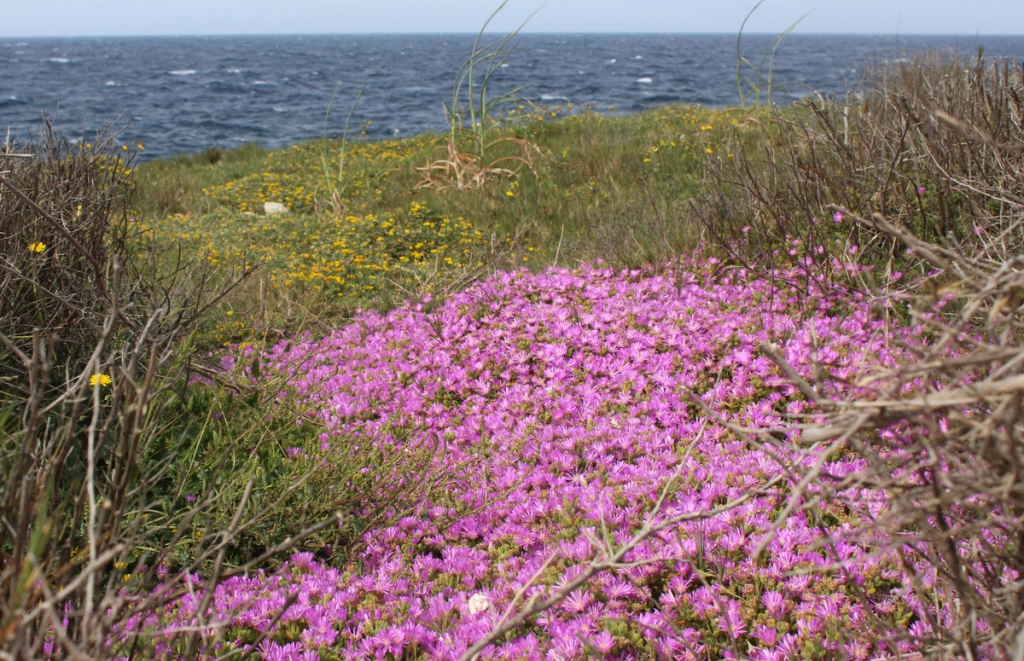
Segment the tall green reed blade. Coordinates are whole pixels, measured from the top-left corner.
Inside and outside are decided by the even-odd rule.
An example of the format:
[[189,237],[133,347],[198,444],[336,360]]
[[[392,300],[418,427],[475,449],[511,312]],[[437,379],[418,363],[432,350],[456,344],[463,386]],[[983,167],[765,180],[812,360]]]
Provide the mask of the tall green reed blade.
[[[492,98],[488,96],[490,82],[495,74],[516,50],[516,46],[509,46],[539,9],[532,14],[514,31],[485,45],[480,46],[487,28],[507,4],[508,0],[504,0],[488,18],[475,38],[471,53],[458,71],[453,87],[451,105],[445,104],[445,109],[450,127],[450,136],[453,143],[461,132],[468,132],[474,146],[475,156],[483,162],[487,146],[486,138],[489,124],[493,121],[491,117],[495,109],[516,101],[525,85]],[[465,87],[467,102],[466,108],[469,118],[468,127],[459,111],[459,103]],[[486,65],[482,79],[477,84],[477,68]]]
[[[764,88],[765,103],[772,105],[773,94],[776,88],[787,89],[792,83],[784,83],[776,85],[774,81],[774,61],[778,49],[785,39],[811,12],[807,12],[781,33],[775,36],[768,48],[763,51],[758,66],[754,67],[751,61],[742,55],[741,42],[745,27],[754,12],[762,5],[765,0],[759,0],[748,13],[742,23],[737,36],[736,49],[736,85],[741,107],[746,107],[746,101],[752,94],[754,98],[754,106],[759,108],[761,104],[762,90]],[[756,78],[743,75],[743,68],[744,64],[756,74]],[[764,67],[767,60],[768,66],[768,75],[764,75]],[[743,86],[744,81],[748,86],[748,90],[744,91]]]
[[742,86],[743,79],[742,72],[742,66],[745,64],[752,67],[751,63],[746,58],[742,56],[741,47],[742,36],[746,25],[750,18],[758,8],[762,5],[765,0],[759,0],[745,17],[738,32],[736,44],[736,84],[741,107],[746,107],[746,98],[750,95],[752,90],[745,93]]
[[328,141],[328,125],[334,102],[342,83],[339,81],[333,92],[326,111],[322,139],[321,158],[324,175],[330,197],[337,211],[345,191],[344,176],[344,167],[347,148],[347,141],[351,120],[365,90],[369,75],[367,74],[347,116],[342,136],[337,178],[337,187],[329,164]]
[[[788,35],[812,12],[808,11],[784,31],[776,36],[769,47],[762,56],[761,66],[763,71],[764,58],[768,57],[768,68],[767,85],[766,102],[771,106],[772,100],[772,95],[775,87],[774,80],[774,62],[777,51],[779,47]],[[784,83],[776,86],[785,89],[793,83]]]

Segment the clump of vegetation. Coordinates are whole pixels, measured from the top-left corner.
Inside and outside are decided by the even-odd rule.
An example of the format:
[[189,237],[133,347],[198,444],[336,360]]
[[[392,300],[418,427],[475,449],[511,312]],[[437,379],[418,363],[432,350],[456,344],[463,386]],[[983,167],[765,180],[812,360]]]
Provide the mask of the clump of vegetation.
[[730,150],[736,159],[723,158],[721,153],[709,159],[705,191],[695,209],[708,233],[739,262],[768,272],[777,266],[803,264],[810,257],[818,278],[831,278],[836,262],[816,257],[812,251],[823,249],[843,260],[871,264],[879,281],[899,281],[917,261],[906,256],[900,241],[844,218],[849,211],[869,219],[875,211],[926,241],[968,243],[983,228],[1012,242],[1014,233],[1006,231],[1010,210],[1022,200],[1021,151],[997,146],[1016,142],[1020,134],[1019,70],[1006,62],[987,68],[981,53],[974,63],[932,55],[895,68],[879,68],[870,79],[871,87],[861,101],[852,96],[844,102],[805,101],[792,110],[776,110],[762,121],[759,131],[738,136]]
[[458,189],[483,187],[492,178],[515,179],[524,167],[533,170],[533,154],[535,146],[521,137],[512,136],[501,130],[510,118],[495,119],[504,107],[524,103],[518,95],[522,88],[496,94],[491,93],[491,80],[517,49],[514,41],[522,27],[489,43],[481,44],[488,26],[494,18],[507,4],[505,0],[483,25],[474,42],[471,53],[456,75],[450,104],[444,104],[450,133],[445,144],[447,154],[438,160],[429,163],[418,169],[424,176],[418,187],[442,189],[452,186]]
[[[131,232],[129,190],[132,160],[129,152],[116,149],[111,139],[99,135],[91,144],[72,145],[66,138],[55,136],[47,123],[42,140],[35,144],[11,145],[0,151],[0,268],[0,316],[5,332],[22,351],[32,351],[32,329],[46,329],[47,334],[59,336],[54,358],[76,370],[97,341],[110,300],[113,257],[125,255]],[[22,366],[8,354],[0,362],[3,373],[0,391],[12,386],[17,374],[24,375]]]
[[[921,329],[928,340],[909,344],[916,360],[886,372],[839,376],[822,363],[808,380],[798,374],[775,346],[761,347],[789,375],[816,409],[812,418],[802,418],[804,443],[828,445],[826,452],[847,452],[864,462],[860,470],[843,476],[822,473],[820,464],[791,464],[806,489],[795,492],[791,504],[813,490],[817,502],[848,508],[861,488],[886,493],[885,505],[856,534],[886,534],[881,552],[897,553],[914,595],[937,609],[917,613],[916,632],[895,638],[904,648],[939,658],[1008,659],[1019,653],[1024,607],[1020,599],[1024,569],[1019,538],[1024,522],[1020,401],[1024,388],[1021,367],[1022,280],[1020,276],[1024,210],[1024,73],[1015,63],[985,61],[980,53],[974,62],[931,55],[875,74],[873,90],[859,103],[807,102],[793,112],[776,112],[769,127],[733,160],[712,159],[707,174],[708,194],[694,205],[725,255],[763,274],[786,265],[803,265],[812,281],[855,288],[876,298],[880,314],[890,319],[889,333],[905,325]],[[781,447],[776,438],[760,433],[760,447]],[[863,600],[873,600],[873,587],[862,591]],[[833,539],[830,547],[838,554],[841,542]]]

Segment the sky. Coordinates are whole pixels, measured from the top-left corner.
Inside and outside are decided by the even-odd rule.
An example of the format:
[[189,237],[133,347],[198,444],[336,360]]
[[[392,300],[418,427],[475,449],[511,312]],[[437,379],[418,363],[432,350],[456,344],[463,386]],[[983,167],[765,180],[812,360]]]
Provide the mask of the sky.
[[[496,0],[30,0],[0,0],[0,37],[266,34],[443,33],[476,32],[500,2]],[[747,25],[750,32],[779,33],[807,12],[811,12],[795,31],[809,33],[1008,35],[1024,35],[1024,0],[766,0]],[[515,29],[537,9],[524,31],[566,33],[598,32],[735,33],[756,0],[511,0],[492,25],[497,32]]]

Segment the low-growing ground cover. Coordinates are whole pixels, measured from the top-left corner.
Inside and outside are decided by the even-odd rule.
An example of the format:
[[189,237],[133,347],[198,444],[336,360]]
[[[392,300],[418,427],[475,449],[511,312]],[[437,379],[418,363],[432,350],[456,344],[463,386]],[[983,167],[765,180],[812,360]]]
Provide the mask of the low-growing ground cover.
[[[391,521],[364,531],[350,556],[298,554],[276,574],[233,579],[219,587],[205,623],[220,630],[228,646],[257,645],[264,659],[454,659],[530,598],[548,595],[581,573],[592,560],[627,542],[649,517],[659,520],[705,512],[746,495],[751,497],[725,512],[669,526],[632,550],[620,570],[604,573],[528,625],[484,651],[482,658],[532,659],[635,658],[863,659],[898,651],[873,644],[883,630],[927,633],[926,613],[948,614],[949,604],[920,601],[892,558],[878,555],[875,539],[843,536],[882,505],[869,491],[854,499],[855,508],[830,501],[795,510],[772,532],[798,477],[784,474],[780,456],[750,446],[721,423],[784,429],[784,419],[808,409],[801,394],[756,347],[773,341],[802,373],[825,368],[840,379],[900,362],[868,300],[815,293],[799,297],[783,273],[773,284],[706,258],[671,269],[615,272],[600,266],[503,274],[479,283],[428,312],[421,303],[385,315],[369,311],[321,339],[296,337],[265,352],[258,375],[253,375],[251,349],[227,354],[224,362],[246,383],[286,373],[290,381],[278,398],[309,412],[299,423],[323,429],[308,446],[290,449],[298,475],[308,463],[325,462],[348,444],[369,442],[387,453],[428,453],[432,460],[404,479],[433,484],[412,507],[391,512]],[[158,658],[175,658],[181,647],[173,632],[193,625],[194,600],[186,599],[175,612],[135,621]],[[822,459],[824,472],[838,479],[860,468],[861,461],[841,448]],[[863,603],[847,588],[865,586],[872,598]],[[369,500],[390,498],[385,480]],[[691,390],[716,412],[712,417],[690,397]]]

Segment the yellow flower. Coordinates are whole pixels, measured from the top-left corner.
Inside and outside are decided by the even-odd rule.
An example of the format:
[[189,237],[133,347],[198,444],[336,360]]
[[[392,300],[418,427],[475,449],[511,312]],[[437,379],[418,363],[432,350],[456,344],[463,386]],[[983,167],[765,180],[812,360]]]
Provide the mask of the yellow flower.
[[89,384],[94,387],[98,385],[102,386],[106,386],[112,384],[112,380],[110,376],[105,374],[95,374],[90,377]]
[[515,195],[516,194],[512,191],[510,190],[506,192],[506,195],[509,197],[514,197]]
[[29,244],[28,249],[33,252],[40,253],[45,251],[47,247],[45,243],[41,242],[36,242]]

